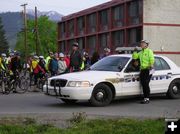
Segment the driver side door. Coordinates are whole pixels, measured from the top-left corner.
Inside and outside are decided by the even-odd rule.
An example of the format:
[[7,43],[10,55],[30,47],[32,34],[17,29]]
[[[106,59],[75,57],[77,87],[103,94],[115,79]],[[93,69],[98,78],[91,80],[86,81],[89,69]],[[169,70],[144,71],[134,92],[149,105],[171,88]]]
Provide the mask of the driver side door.
[[[127,67],[125,69],[123,75],[124,73],[124,81],[122,85],[123,89],[123,95],[137,95],[142,93],[142,90],[141,89],[139,76],[140,72],[139,65],[139,61],[131,60]],[[138,67],[135,63],[133,62],[137,62],[138,63]]]

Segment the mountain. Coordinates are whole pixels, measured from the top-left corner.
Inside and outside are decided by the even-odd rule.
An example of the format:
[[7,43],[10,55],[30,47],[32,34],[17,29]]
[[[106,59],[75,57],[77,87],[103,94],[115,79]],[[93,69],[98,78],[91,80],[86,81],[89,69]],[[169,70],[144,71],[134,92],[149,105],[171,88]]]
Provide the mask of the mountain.
[[[19,12],[8,12],[4,13],[0,13],[0,17],[2,18],[2,22],[4,29],[6,33],[6,37],[9,45],[11,49],[12,47],[12,50],[15,46],[17,37],[17,33],[21,31],[23,27],[23,17],[21,13]],[[31,18],[33,17],[30,17],[28,14],[28,18]]]
[[[16,44],[17,36],[17,32],[18,34],[21,30],[22,32],[23,24],[23,18],[22,13],[18,12],[3,12],[5,13],[0,13],[0,17],[2,18],[2,22],[4,27],[4,29],[6,33],[6,37],[8,42],[11,49],[14,49]],[[55,22],[60,21],[63,15],[60,14],[54,11],[43,12],[37,11],[38,13],[38,17],[44,15],[48,16],[50,20],[55,21]],[[30,19],[34,19],[34,10],[29,10],[31,9],[27,10],[27,18]]]
[[[40,16],[48,16],[50,20],[57,22],[60,21],[63,16],[64,15],[57,13],[59,12],[53,11],[42,12],[38,10],[37,9],[37,14],[38,18]],[[32,15],[30,16],[35,16],[35,11],[31,9],[27,9],[27,14]]]

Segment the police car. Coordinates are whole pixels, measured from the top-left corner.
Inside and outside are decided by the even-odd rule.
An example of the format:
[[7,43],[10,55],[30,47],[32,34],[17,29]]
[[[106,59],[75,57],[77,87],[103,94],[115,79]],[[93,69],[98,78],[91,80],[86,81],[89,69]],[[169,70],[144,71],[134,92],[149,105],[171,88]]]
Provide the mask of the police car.
[[[73,103],[79,100],[88,100],[92,105],[97,106],[105,106],[111,103],[111,101],[120,97],[124,96],[128,96],[141,95],[142,91],[139,80],[139,69],[137,65],[135,67],[134,65],[131,54],[119,54],[117,55],[112,55],[104,58],[99,61],[93,65],[87,70],[85,71],[66,74],[53,77],[49,78],[47,85],[44,85],[43,90],[46,95],[56,96],[66,103]],[[170,98],[180,98],[180,68],[168,58],[164,56],[155,55],[155,62],[154,67],[155,71],[153,74],[150,84],[151,90],[151,94],[157,94],[161,93],[166,94]]]

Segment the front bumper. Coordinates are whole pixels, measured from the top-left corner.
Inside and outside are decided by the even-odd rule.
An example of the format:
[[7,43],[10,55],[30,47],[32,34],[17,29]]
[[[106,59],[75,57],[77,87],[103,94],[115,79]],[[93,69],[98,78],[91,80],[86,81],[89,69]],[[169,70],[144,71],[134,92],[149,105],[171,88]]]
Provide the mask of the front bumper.
[[53,87],[48,85],[44,85],[43,88],[43,92],[47,95],[51,96],[55,96],[62,99],[66,99],[81,100],[89,100],[91,98],[91,94],[92,94],[93,87]]

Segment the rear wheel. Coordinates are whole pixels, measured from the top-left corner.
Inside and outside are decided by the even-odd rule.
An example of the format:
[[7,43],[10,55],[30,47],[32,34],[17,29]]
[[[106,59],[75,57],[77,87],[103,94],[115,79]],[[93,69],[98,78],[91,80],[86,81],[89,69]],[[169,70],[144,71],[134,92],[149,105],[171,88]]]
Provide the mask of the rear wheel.
[[109,104],[110,104],[111,100],[112,102],[113,95],[111,90],[110,87],[105,84],[101,84],[97,85],[94,89],[90,100],[90,103],[94,106],[105,106]]
[[28,89],[29,85],[27,84],[29,84],[27,80],[26,79],[22,77],[20,80],[16,81],[15,85],[14,86],[15,90],[16,88],[17,93],[25,93]]
[[180,98],[180,80],[176,79],[177,80],[172,81],[169,87],[167,94],[168,98],[175,99],[176,99]]

